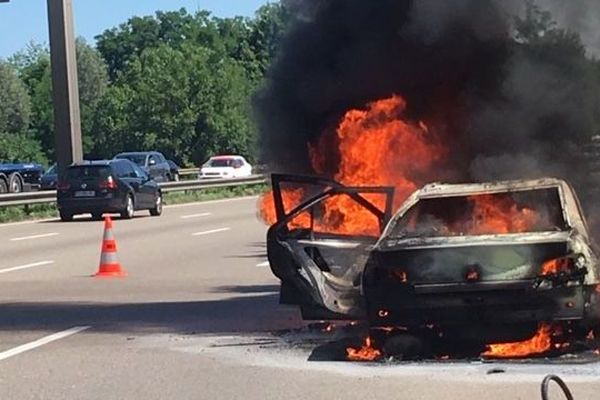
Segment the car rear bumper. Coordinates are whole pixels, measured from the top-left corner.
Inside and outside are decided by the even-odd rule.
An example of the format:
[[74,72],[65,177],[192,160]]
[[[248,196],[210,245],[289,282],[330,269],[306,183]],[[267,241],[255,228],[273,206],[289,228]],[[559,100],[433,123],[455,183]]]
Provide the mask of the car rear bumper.
[[365,288],[369,320],[378,325],[422,326],[429,324],[436,324],[444,326],[477,324],[516,323],[565,320],[580,320],[586,318],[586,293],[585,286],[558,287],[548,290],[533,289],[533,282],[527,281],[499,282],[496,287],[491,284],[469,290],[450,290],[446,287],[435,288],[430,285],[423,287],[406,284],[382,287]]
[[59,210],[74,214],[101,212],[121,212],[126,206],[124,199],[116,198],[89,199],[81,198],[61,198],[59,197],[57,202]]

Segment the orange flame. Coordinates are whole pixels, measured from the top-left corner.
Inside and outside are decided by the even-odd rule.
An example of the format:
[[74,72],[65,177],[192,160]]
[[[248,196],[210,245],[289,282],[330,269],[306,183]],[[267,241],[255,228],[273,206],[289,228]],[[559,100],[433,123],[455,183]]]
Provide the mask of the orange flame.
[[551,325],[544,323],[539,325],[540,326],[536,334],[531,339],[521,342],[497,344],[488,345],[488,350],[481,355],[490,358],[514,358],[546,353],[545,352],[552,348],[552,336],[553,330]]
[[542,271],[541,275],[544,276],[553,275],[558,273],[562,271],[567,271],[571,266],[571,260],[567,258],[558,258],[560,259],[555,259],[545,262],[542,266]]
[[[423,176],[432,170],[433,165],[445,155],[443,147],[439,145],[424,123],[407,121],[404,117],[407,105],[404,99],[398,95],[370,103],[362,110],[350,110],[343,117],[337,130],[325,133],[314,143],[309,146],[309,153],[314,171],[321,175],[332,175],[335,180],[347,186],[395,186],[395,207],[400,206],[413,191],[420,185],[412,176]],[[377,235],[380,231],[375,217],[348,196],[335,196],[324,202],[324,211],[315,222],[315,230],[321,230],[330,233],[361,235]],[[269,225],[275,222],[272,194],[268,193],[262,198],[260,206],[261,216]],[[288,211],[290,204],[302,197],[303,192],[283,190],[283,201]],[[383,211],[384,205],[383,195],[363,195]],[[336,171],[332,174],[326,167],[337,156],[339,160]],[[336,143],[338,148],[332,149],[331,143]]]
[[359,349],[357,349],[350,347],[346,349],[347,355],[347,359],[351,361],[373,361],[377,359],[382,355],[381,351],[373,347],[372,346],[372,341],[370,337],[366,337],[364,345]]
[[475,235],[496,234],[519,233],[525,232],[538,222],[538,214],[534,211],[528,208],[519,208],[509,197],[500,197],[492,195],[472,196],[470,201],[474,203],[473,218],[473,225],[468,232]]
[[[371,102],[363,109],[350,110],[342,118],[336,130],[327,131],[315,142],[310,144],[308,150],[314,172],[320,175],[328,176],[347,186],[391,186],[395,188],[395,210],[420,186],[432,177],[439,178],[439,174],[434,174],[447,152],[423,121],[407,121],[406,114],[407,104],[402,97],[395,95],[389,98]],[[375,236],[379,234],[378,221],[372,214],[348,196],[341,195],[328,198],[323,204],[320,211],[313,221],[308,213],[302,214],[289,224],[290,229],[312,227],[315,231],[342,234]],[[533,210],[517,206],[510,198],[491,196],[474,196],[470,199],[474,204],[473,218],[467,227],[460,231],[474,234],[500,234],[525,232],[538,222],[538,214]],[[307,194],[303,189],[282,188],[282,200],[287,213],[302,201]],[[262,219],[270,225],[276,221],[273,193],[267,193],[262,198],[259,206]],[[382,210],[384,205],[383,195],[367,194],[363,196]],[[331,167],[335,163],[335,170]]]

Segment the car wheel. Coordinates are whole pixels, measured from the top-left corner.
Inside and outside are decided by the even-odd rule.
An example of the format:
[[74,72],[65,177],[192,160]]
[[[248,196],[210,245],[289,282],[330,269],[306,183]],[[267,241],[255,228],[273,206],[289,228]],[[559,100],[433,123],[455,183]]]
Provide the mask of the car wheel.
[[0,179],[0,194],[3,194],[8,193],[8,185],[5,179],[1,178]]
[[69,213],[65,211],[61,210],[59,213],[61,221],[65,222],[69,222],[73,220],[73,214]]
[[9,192],[12,193],[19,193],[23,191],[23,184],[20,175],[16,173],[14,173],[9,176]]
[[127,196],[125,208],[120,214],[121,214],[121,218],[125,219],[129,219],[133,218],[134,214],[134,203],[133,196],[130,194]]
[[92,219],[98,221],[102,220],[103,216],[103,213],[92,213]]
[[155,203],[155,207],[149,210],[151,216],[159,216],[162,214],[163,206],[163,202],[162,195],[160,192],[156,198]]

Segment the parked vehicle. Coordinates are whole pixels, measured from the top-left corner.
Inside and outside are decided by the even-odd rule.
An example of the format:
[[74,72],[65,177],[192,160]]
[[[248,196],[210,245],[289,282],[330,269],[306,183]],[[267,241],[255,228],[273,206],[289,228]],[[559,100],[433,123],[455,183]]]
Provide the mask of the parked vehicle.
[[33,163],[0,163],[0,193],[17,193],[27,191],[36,190],[40,188],[40,180],[41,176],[44,172],[44,169],[41,165]]
[[219,178],[217,179],[237,178],[248,177],[252,175],[252,167],[242,156],[232,155],[224,155],[220,156],[211,157],[201,168],[199,175],[199,179],[211,179]]
[[180,180],[180,176],[179,172],[180,168],[175,162],[171,160],[167,160],[168,163],[170,167],[170,175],[171,181],[178,181]]
[[87,162],[70,166],[67,170],[65,180],[58,183],[57,202],[61,220],[66,221],[72,220],[74,215],[90,213],[94,219],[101,219],[104,213],[120,213],[122,218],[129,219],[133,217],[136,210],[148,210],[152,216],[159,216],[162,212],[162,193],[158,183],[137,165],[129,160],[119,159],[115,160]]
[[[551,179],[451,185],[431,184],[411,195],[392,217],[393,188],[351,188],[332,181],[292,176],[272,175],[277,221],[269,230],[267,238],[268,257],[274,274],[281,279],[281,302],[300,306],[304,319],[354,319],[368,321],[372,327],[402,327],[406,333],[424,340],[444,340],[448,343],[468,343],[478,347],[486,344],[521,341],[533,337],[541,323],[558,323],[569,320],[569,329],[583,335],[600,322],[600,271],[586,222],[572,187],[563,180]],[[327,208],[339,201],[343,202],[345,214]],[[441,339],[434,332],[444,332]]]
[[151,151],[153,152],[131,152],[121,153],[115,156],[115,159],[126,159],[132,161],[149,174],[152,178],[158,182],[166,182],[172,180],[171,167],[165,158],[162,153]]
[[58,175],[57,166],[58,165],[54,164],[42,175],[40,180],[41,190],[55,190],[57,187],[58,179]]

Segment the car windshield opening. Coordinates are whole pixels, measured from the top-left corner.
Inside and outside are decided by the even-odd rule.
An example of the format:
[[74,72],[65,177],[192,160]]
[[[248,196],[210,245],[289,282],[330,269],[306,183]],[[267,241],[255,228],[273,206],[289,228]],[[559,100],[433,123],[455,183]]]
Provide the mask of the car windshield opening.
[[235,159],[229,158],[225,159],[210,159],[206,165],[208,167],[233,167],[235,163]]
[[507,234],[558,231],[566,229],[558,188],[488,194],[422,199],[400,218],[397,224],[393,229],[391,236],[412,238],[421,237],[445,237],[475,235]]
[[145,166],[146,160],[146,156],[144,155],[130,154],[126,155],[120,155],[115,158],[122,159],[126,159],[131,161],[140,166]]
[[111,172],[110,168],[106,166],[76,166],[68,169],[67,174],[67,179],[76,179],[99,178],[105,178],[109,176]]

